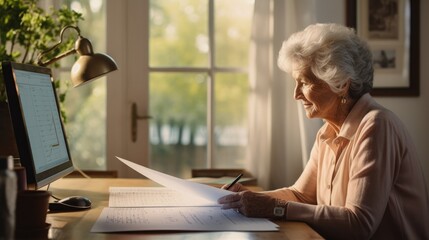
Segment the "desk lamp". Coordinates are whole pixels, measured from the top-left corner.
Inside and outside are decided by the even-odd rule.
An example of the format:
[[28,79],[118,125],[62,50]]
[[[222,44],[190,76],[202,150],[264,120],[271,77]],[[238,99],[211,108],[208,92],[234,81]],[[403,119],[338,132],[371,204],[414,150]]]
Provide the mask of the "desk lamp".
[[[55,62],[65,57],[76,53],[80,55],[76,62],[73,65],[71,71],[71,80],[74,88],[80,86],[94,79],[102,76],[118,69],[117,65],[111,57],[107,55],[99,53],[94,53],[92,45],[88,39],[81,36],[79,28],[75,26],[65,26],[60,33],[60,41],[50,48],[40,54],[37,59],[37,64],[41,66],[46,66]],[[86,209],[91,206],[91,202],[84,197],[75,196],[66,198],[61,200],[53,196],[51,196],[60,201],[54,203],[50,203],[49,210],[70,211]],[[60,45],[63,41],[64,31],[70,28],[73,29],[78,33],[78,39],[76,40],[74,48],[63,53],[47,61],[43,62],[42,59],[46,54]],[[76,169],[84,176],[87,177],[80,169]]]
[[[74,87],[79,86],[101,76],[118,69],[117,65],[113,59],[109,56],[101,53],[94,53],[91,42],[86,38],[82,37],[80,34],[80,29],[75,26],[66,26],[61,30],[60,35],[60,41],[56,44],[47,50],[38,55],[37,64],[41,66],[46,66],[61,59],[62,58],[72,54],[78,53],[80,56],[73,66],[71,70],[71,80]],[[47,61],[43,62],[42,59],[46,54],[54,49],[60,45],[63,41],[63,35],[65,31],[70,28],[74,29],[78,34],[78,39],[76,40],[74,48],[63,53]]]

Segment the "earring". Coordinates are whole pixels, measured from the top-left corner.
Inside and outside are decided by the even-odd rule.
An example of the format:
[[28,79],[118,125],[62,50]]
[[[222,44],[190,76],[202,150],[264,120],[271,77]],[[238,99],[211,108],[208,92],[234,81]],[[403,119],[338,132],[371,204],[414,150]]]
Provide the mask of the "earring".
[[347,103],[347,99],[344,95],[342,98],[341,96],[341,102],[342,104],[346,104]]

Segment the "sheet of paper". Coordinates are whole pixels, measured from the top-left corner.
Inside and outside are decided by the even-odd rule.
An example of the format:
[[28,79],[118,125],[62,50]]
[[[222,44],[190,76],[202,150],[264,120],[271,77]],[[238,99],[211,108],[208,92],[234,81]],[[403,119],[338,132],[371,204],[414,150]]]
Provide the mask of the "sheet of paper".
[[193,206],[220,206],[217,202],[208,200],[197,196],[190,196],[174,190],[163,187],[109,187],[109,207],[170,207]]
[[268,220],[260,218],[248,218],[232,210],[222,210],[218,207],[180,207],[178,208],[173,207],[169,208],[104,208],[96,223],[92,227],[91,232],[113,232],[136,231],[155,231],[166,230],[189,231],[278,231],[278,226]]
[[223,189],[217,188],[207,185],[189,181],[172,176],[150,169],[127,160],[119,157],[117,157],[119,160],[134,170],[150,179],[159,184],[168,188],[187,194],[191,196],[198,196],[206,199],[210,201],[216,201],[221,197],[231,194],[231,192]]
[[[135,231],[160,231],[164,230],[171,231],[278,231],[278,226],[267,219],[259,218],[248,218],[233,210],[223,210],[218,206],[200,206],[198,202],[203,203],[217,204],[217,199],[232,192],[225,190],[194,182],[189,181],[174,177],[142,166],[118,157],[119,160],[141,174],[162,185],[167,188],[110,188],[110,192],[109,207],[104,208],[93,227],[91,232],[112,232]],[[176,195],[178,191],[182,196]],[[179,207],[175,206],[183,205]]]

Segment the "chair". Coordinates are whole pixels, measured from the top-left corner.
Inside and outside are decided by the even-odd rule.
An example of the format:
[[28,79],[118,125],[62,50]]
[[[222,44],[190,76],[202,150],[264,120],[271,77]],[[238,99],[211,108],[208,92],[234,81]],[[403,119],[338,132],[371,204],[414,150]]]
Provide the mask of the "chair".
[[256,186],[257,184],[257,179],[252,176],[251,173],[248,172],[244,169],[192,169],[191,174],[192,178],[211,178],[216,179],[226,177],[230,177],[234,178],[238,176],[238,175],[242,173],[243,175],[242,180],[239,182],[244,185],[252,185]]

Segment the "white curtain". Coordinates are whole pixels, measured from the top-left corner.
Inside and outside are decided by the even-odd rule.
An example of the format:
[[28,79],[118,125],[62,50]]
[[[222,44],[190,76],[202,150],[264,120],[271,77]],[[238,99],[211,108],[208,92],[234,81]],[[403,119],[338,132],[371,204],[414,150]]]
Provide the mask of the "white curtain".
[[292,81],[285,81],[286,76],[277,66],[277,54],[286,35],[286,30],[294,25],[288,26],[288,22],[294,22],[293,1],[273,0],[256,0],[252,28],[252,35],[250,51],[249,76],[250,85],[249,108],[249,136],[248,161],[248,169],[258,179],[258,184],[265,189],[271,189],[291,184],[296,177],[289,171],[300,173],[302,169],[300,152],[287,149],[300,149],[299,142],[294,140],[299,136],[295,101],[293,97]]
[[272,71],[273,66],[272,57],[272,37],[271,22],[272,0],[255,0],[254,16],[252,24],[251,45],[250,49],[249,76],[250,91],[249,98],[249,114],[248,125],[249,131],[248,166],[248,170],[258,179],[258,184],[264,188],[269,187],[269,175],[271,163],[270,153],[271,151],[271,137],[272,133],[271,118],[271,106],[272,102],[271,95]]
[[304,26],[314,21],[314,17],[309,13],[313,12],[315,5],[315,0],[300,1],[292,0],[288,1],[278,0],[255,0],[255,6],[252,27],[252,38],[250,50],[249,77],[250,86],[249,105],[249,141],[247,155],[247,169],[258,179],[258,184],[265,189],[279,188],[293,184],[301,172],[308,158],[308,154],[314,140],[314,136],[320,126],[320,121],[309,121],[296,103],[293,97],[294,82],[277,67],[277,57],[283,41],[292,33],[300,29]]

